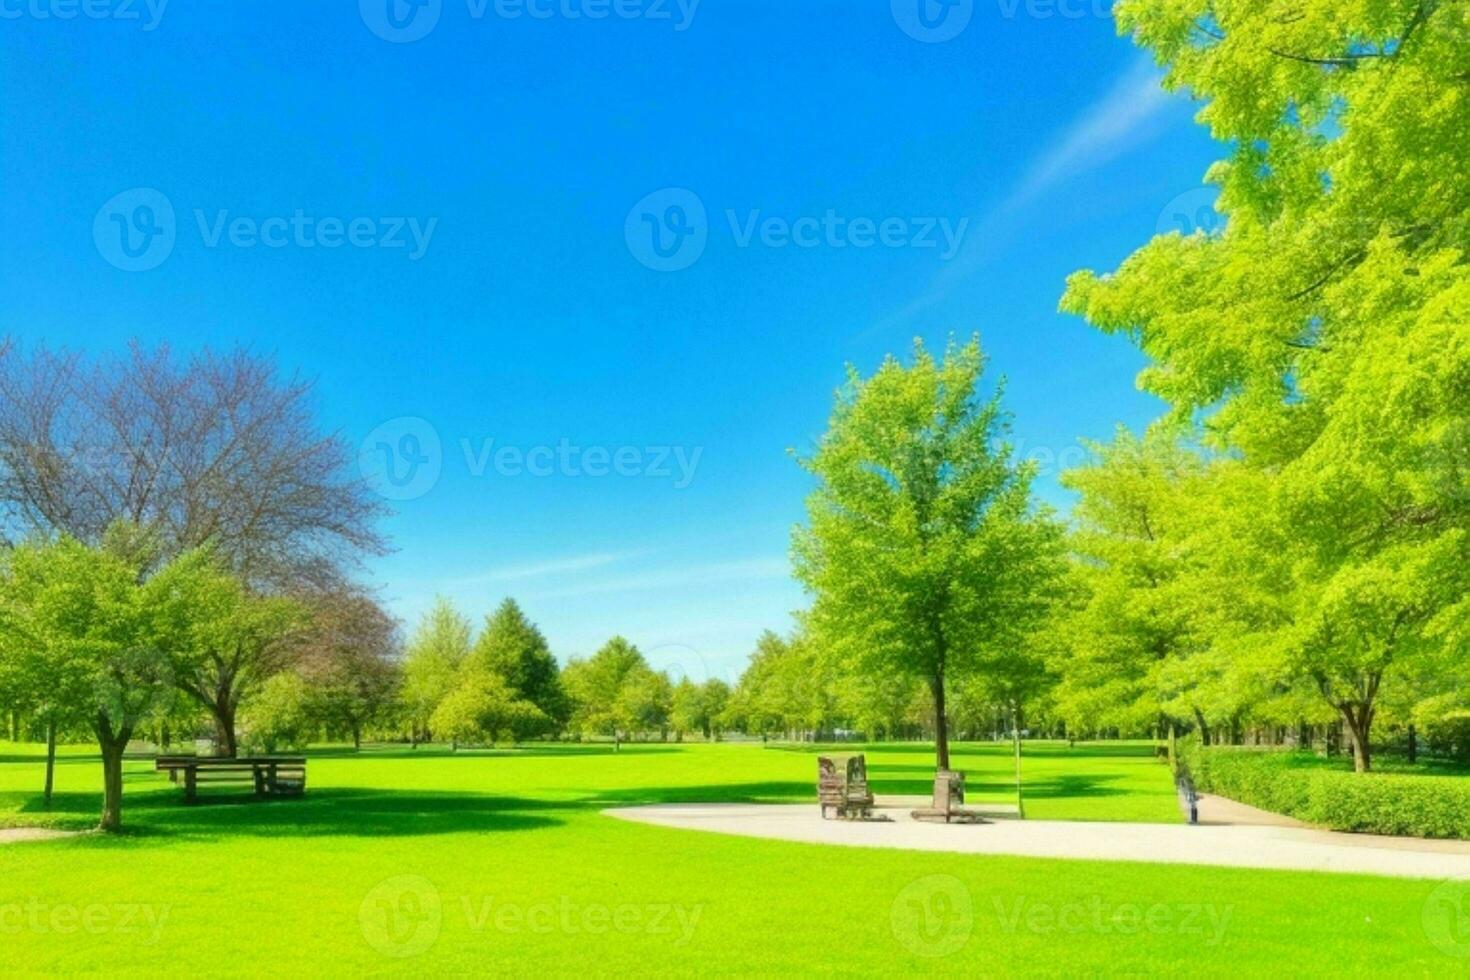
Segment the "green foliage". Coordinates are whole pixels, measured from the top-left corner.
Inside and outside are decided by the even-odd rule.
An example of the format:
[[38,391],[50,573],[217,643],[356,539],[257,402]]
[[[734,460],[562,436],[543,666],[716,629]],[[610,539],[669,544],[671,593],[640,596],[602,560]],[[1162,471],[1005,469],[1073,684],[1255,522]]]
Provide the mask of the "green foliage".
[[1359,775],[1338,769],[1308,753],[1204,747],[1191,738],[1181,743],[1181,757],[1199,789],[1335,830],[1401,836],[1470,839],[1470,784],[1462,777],[1396,772]]
[[298,673],[287,671],[268,679],[242,715],[245,745],[253,752],[271,754],[284,749],[298,749],[304,747],[316,728],[310,710],[311,692]]
[[469,621],[457,612],[449,600],[439,597],[429,612],[423,617],[406,647],[401,697],[415,732],[426,732],[435,709],[455,687],[460,668],[469,655],[471,627]]
[[[1008,428],[998,394],[982,401],[978,387],[985,362],[977,340],[963,346],[951,345],[938,361],[916,342],[910,367],[891,357],[867,380],[851,369],[826,433],[803,465],[820,483],[808,501],[808,523],[794,534],[796,573],[814,597],[810,623],[815,640],[848,671],[873,677],[910,678],[930,686],[937,706],[942,704],[945,683],[1006,659],[1041,619],[1056,594],[1062,571],[1060,529],[1031,505],[1031,470],[1014,462],[1002,440]],[[942,765],[946,740],[941,726],[939,753]]]
[[236,715],[242,703],[268,679],[291,664],[300,648],[293,642],[308,620],[303,604],[283,596],[262,595],[251,590],[208,549],[198,549],[172,561],[149,579],[149,586],[157,599],[152,609],[160,624],[160,642],[168,657],[175,684],[213,716],[221,744],[229,755],[234,753]]
[[1117,21],[1168,68],[1168,86],[1186,88],[1205,103],[1199,117],[1232,149],[1211,171],[1226,224],[1218,235],[1159,235],[1109,275],[1073,275],[1061,305],[1106,332],[1128,335],[1151,360],[1138,383],[1170,404],[1175,424],[1200,427],[1205,443],[1225,456],[1198,493],[1192,593],[1219,596],[1195,611],[1194,648],[1162,674],[1161,700],[1212,702],[1217,713],[1235,717],[1263,702],[1310,689],[1343,720],[1366,767],[1370,729],[1384,702],[1407,714],[1415,699],[1442,698],[1465,705],[1463,672],[1424,670],[1423,658],[1462,663],[1470,646],[1470,392],[1470,184],[1463,171],[1465,133],[1470,132],[1470,42],[1463,4],[1415,0],[1317,0],[1286,6],[1276,0],[1124,0]]
[[28,540],[7,552],[0,568],[0,602],[8,650],[21,651],[17,669],[36,693],[38,709],[64,722],[83,722],[91,728],[102,751],[105,788],[101,828],[110,831],[121,829],[122,752],[137,727],[167,703],[175,680],[166,651],[174,647],[179,622],[169,614],[174,593],[207,578],[207,562],[197,551],[183,554],[145,582],[134,551],[116,554],[104,547],[92,548],[70,537]]
[[520,740],[544,733],[550,725],[550,719],[533,703],[520,698],[504,678],[491,671],[472,666],[465,670],[454,689],[444,698],[432,715],[431,725],[440,738],[462,741],[494,742],[505,739]]
[[[647,713],[652,721],[657,721],[657,710],[661,694],[646,677],[653,672],[636,646],[620,636],[614,636],[588,660],[572,659],[563,670],[562,683],[572,704],[570,728],[588,734],[616,735],[621,731],[633,731],[629,724],[642,724],[642,714]],[[636,693],[624,694],[625,688],[635,689]]]
[[471,651],[470,662],[477,667],[501,675],[521,697],[535,704],[545,714],[560,724],[567,720],[569,709],[560,679],[559,667],[543,635],[512,599],[507,598],[487,620]]

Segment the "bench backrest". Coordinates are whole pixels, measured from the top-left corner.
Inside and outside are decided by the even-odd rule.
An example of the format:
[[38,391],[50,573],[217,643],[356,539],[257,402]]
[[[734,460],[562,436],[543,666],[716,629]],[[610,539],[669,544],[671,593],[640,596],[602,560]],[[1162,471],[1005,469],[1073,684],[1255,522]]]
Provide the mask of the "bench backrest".
[[933,804],[934,809],[949,810],[964,803],[964,774],[957,771],[937,770],[933,790]]

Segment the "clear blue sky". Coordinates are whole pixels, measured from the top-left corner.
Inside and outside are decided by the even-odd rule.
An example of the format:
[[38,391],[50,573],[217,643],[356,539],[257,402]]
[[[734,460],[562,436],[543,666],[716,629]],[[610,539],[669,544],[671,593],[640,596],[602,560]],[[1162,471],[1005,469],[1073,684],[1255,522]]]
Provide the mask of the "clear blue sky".
[[[537,0],[536,14],[507,0],[446,0],[387,16],[389,0],[233,3],[90,0],[105,17],[72,16],[69,0],[2,0],[0,4],[0,155],[0,329],[28,342],[117,351],[132,337],[182,348],[243,343],[316,380],[322,423],[367,446],[438,457],[401,489],[388,528],[397,550],[368,570],[397,614],[412,623],[437,591],[477,616],[509,593],[521,601],[565,660],[621,631],[675,672],[733,677],[763,627],[784,628],[804,597],[788,576],[787,545],[809,484],[789,456],[822,431],[846,362],[870,371],[886,352],[978,331],[1007,390],[1022,454],[1075,455],[1077,440],[1149,420],[1158,408],[1134,389],[1137,353],[1055,312],[1066,274],[1080,267],[1110,268],[1180,210],[1198,209],[1202,172],[1217,155],[1185,98],[1161,96],[1151,69],[1091,0],[959,0],[962,21],[914,18],[916,0],[703,0],[691,11],[668,0]],[[1065,505],[1049,466],[1039,493]],[[770,218],[801,223],[797,245]],[[648,447],[678,447],[663,468]]]

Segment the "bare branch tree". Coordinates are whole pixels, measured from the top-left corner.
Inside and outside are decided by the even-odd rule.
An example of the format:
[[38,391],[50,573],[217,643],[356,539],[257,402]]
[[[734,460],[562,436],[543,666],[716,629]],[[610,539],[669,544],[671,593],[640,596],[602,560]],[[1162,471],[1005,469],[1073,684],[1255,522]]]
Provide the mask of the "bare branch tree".
[[319,432],[310,404],[311,385],[296,377],[281,379],[272,362],[240,350],[221,355],[207,350],[181,362],[165,346],[149,352],[135,344],[126,356],[91,361],[73,353],[41,349],[24,356],[8,343],[0,344],[0,532],[10,539],[32,531],[61,531],[94,543],[115,520],[123,519],[150,529],[160,541],[162,560],[206,542],[246,581],[260,588],[322,586],[363,556],[386,550],[375,524],[385,508],[353,470],[353,451],[341,438]]

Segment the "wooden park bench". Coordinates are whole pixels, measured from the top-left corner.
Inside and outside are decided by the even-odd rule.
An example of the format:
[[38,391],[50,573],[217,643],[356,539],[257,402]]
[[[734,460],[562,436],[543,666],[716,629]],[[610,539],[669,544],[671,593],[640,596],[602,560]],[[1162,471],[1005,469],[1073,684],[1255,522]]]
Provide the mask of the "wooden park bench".
[[926,821],[963,822],[973,823],[984,822],[980,812],[963,808],[964,798],[964,773],[955,771],[941,770],[936,772],[931,806],[915,809],[910,813],[913,819]]
[[246,758],[219,758],[192,756],[159,756],[155,763],[155,771],[168,772],[171,782],[183,782],[186,802],[196,802],[198,786],[202,783],[250,783],[258,797],[283,796],[299,796],[304,793],[306,778],[306,758],[278,756]]
[[828,819],[828,809],[833,810],[838,817],[846,819],[871,819],[874,798],[868,786],[865,756],[859,754],[851,756],[818,757],[818,784],[819,802],[823,819]]

